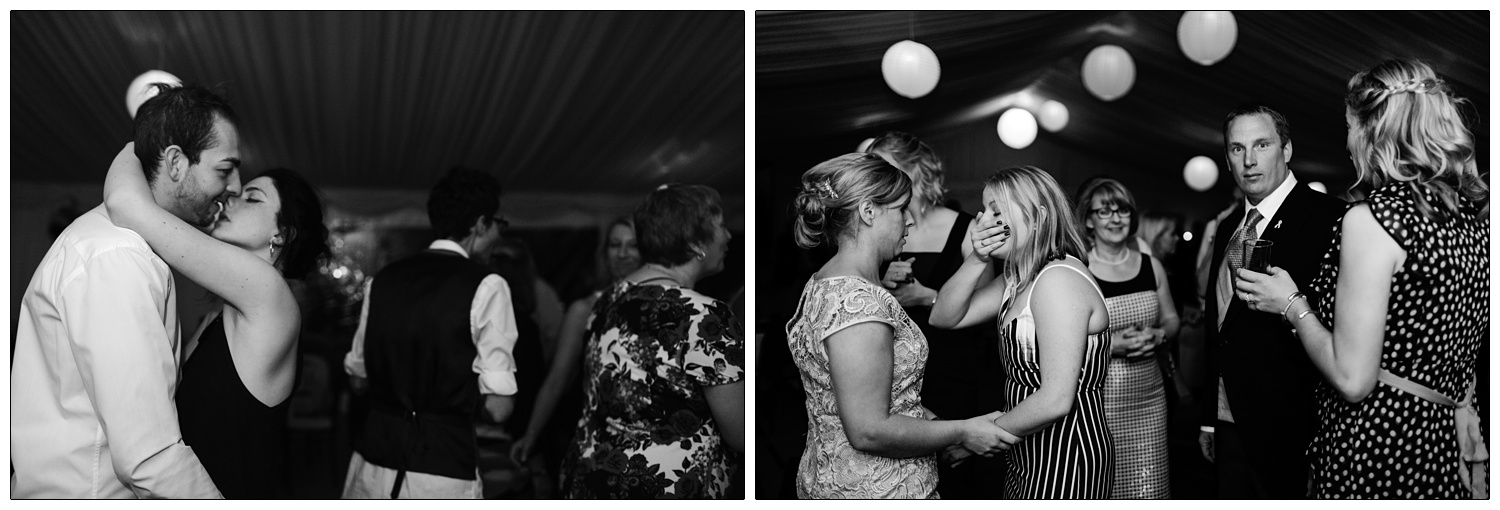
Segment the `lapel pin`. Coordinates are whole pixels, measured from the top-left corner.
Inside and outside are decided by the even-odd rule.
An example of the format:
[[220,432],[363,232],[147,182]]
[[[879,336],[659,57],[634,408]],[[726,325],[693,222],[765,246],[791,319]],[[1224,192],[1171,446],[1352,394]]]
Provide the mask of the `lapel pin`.
[[1279,219],[1276,224],[1273,227],[1273,229],[1278,229],[1281,227],[1282,223],[1281,219],[1280,221]]

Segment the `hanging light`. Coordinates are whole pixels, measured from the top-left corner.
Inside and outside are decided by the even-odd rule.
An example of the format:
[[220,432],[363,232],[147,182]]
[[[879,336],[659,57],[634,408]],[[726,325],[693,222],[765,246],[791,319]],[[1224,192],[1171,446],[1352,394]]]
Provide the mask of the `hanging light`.
[[1132,59],[1126,50],[1116,45],[1102,45],[1093,49],[1084,59],[1082,71],[1084,85],[1092,94],[1104,101],[1112,101],[1125,95],[1132,87],[1135,77],[1135,67]]
[[1067,125],[1069,118],[1069,112],[1065,105],[1055,100],[1048,100],[1041,106],[1038,118],[1040,125],[1049,132],[1057,132],[1063,129]]
[[1219,171],[1217,165],[1214,160],[1206,156],[1197,156],[1190,159],[1184,167],[1184,179],[1189,187],[1197,191],[1205,191],[1213,187],[1217,180]]
[[1029,146],[1036,138],[1038,126],[1035,117],[1027,110],[1020,108],[1011,108],[1000,116],[997,127],[998,134],[1002,141],[1006,145],[1014,149],[1023,149]]
[[873,143],[876,140],[873,138],[867,138],[858,145],[856,152],[861,153],[865,153]]
[[1228,11],[1186,11],[1180,19],[1177,32],[1179,45],[1183,53],[1191,60],[1205,66],[1213,65],[1226,57],[1233,49],[1237,39],[1237,24],[1232,13]]
[[940,76],[940,64],[935,54],[928,46],[909,40],[904,40],[894,44],[886,51],[882,60],[882,74],[887,85],[899,95],[913,99],[925,96],[935,88]]
[[181,86],[181,80],[168,72],[157,70],[150,70],[136,77],[128,87],[126,97],[126,106],[128,112],[133,119],[140,106],[146,101],[160,92],[157,84],[167,84],[173,87]]

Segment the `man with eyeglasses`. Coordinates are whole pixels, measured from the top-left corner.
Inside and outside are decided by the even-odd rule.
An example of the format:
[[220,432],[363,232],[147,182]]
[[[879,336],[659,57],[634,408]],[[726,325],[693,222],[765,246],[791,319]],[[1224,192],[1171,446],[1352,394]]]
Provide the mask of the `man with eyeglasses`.
[[1267,106],[1243,105],[1226,116],[1224,127],[1226,161],[1235,184],[1245,196],[1223,220],[1215,233],[1207,295],[1208,355],[1216,376],[1207,378],[1201,391],[1200,442],[1204,456],[1217,466],[1219,499],[1301,499],[1309,493],[1309,461],[1305,452],[1317,428],[1315,391],[1319,378],[1298,338],[1278,315],[1253,311],[1233,288],[1233,271],[1243,266],[1243,241],[1258,238],[1274,242],[1270,263],[1289,272],[1301,288],[1307,289],[1333,236],[1333,228],[1344,210],[1345,203],[1299,183],[1288,167],[1293,151],[1289,126],[1284,116]]
[[453,168],[434,187],[428,201],[429,218],[438,237],[425,251],[388,265],[366,284],[361,319],[344,366],[357,393],[368,392],[370,409],[362,435],[357,438],[344,489],[343,498],[480,499],[483,487],[478,474],[475,423],[477,409],[498,424],[510,417],[517,388],[513,350],[518,334],[509,286],[505,280],[472,258],[486,255],[509,223],[499,216],[499,186],[493,176],[473,169]]

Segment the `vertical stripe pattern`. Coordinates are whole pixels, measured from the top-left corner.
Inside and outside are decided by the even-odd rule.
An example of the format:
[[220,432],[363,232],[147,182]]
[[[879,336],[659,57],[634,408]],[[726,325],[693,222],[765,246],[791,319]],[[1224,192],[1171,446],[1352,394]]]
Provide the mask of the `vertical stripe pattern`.
[[[1005,494],[1007,499],[1104,499],[1110,496],[1114,467],[1114,445],[1106,422],[1102,391],[1109,361],[1109,336],[1108,331],[1086,337],[1087,345],[1075,403],[1069,414],[1045,429],[1027,437],[1009,452]],[[1036,326],[1029,301],[1017,317],[1000,326],[1000,352],[1007,376],[1006,385],[1007,411],[1041,388],[1041,377],[1036,345]],[[1093,276],[1070,266],[1052,265],[1042,271],[1062,267],[1079,272],[1092,283]]]

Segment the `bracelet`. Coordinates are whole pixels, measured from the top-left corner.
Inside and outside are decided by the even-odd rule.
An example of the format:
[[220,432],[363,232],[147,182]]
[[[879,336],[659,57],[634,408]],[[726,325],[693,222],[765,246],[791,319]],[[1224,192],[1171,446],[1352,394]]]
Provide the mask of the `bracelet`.
[[1300,292],[1294,292],[1288,296],[1288,303],[1284,309],[1281,315],[1285,318],[1289,318],[1287,315],[1291,307],[1296,300],[1305,298],[1304,294]]
[[[1288,323],[1292,325],[1291,331],[1293,335],[1298,335],[1298,328],[1295,327],[1296,322],[1309,314],[1315,313],[1309,305],[1309,308],[1300,313],[1296,318],[1288,321]],[[1315,314],[1314,316],[1316,319],[1317,317]]]

